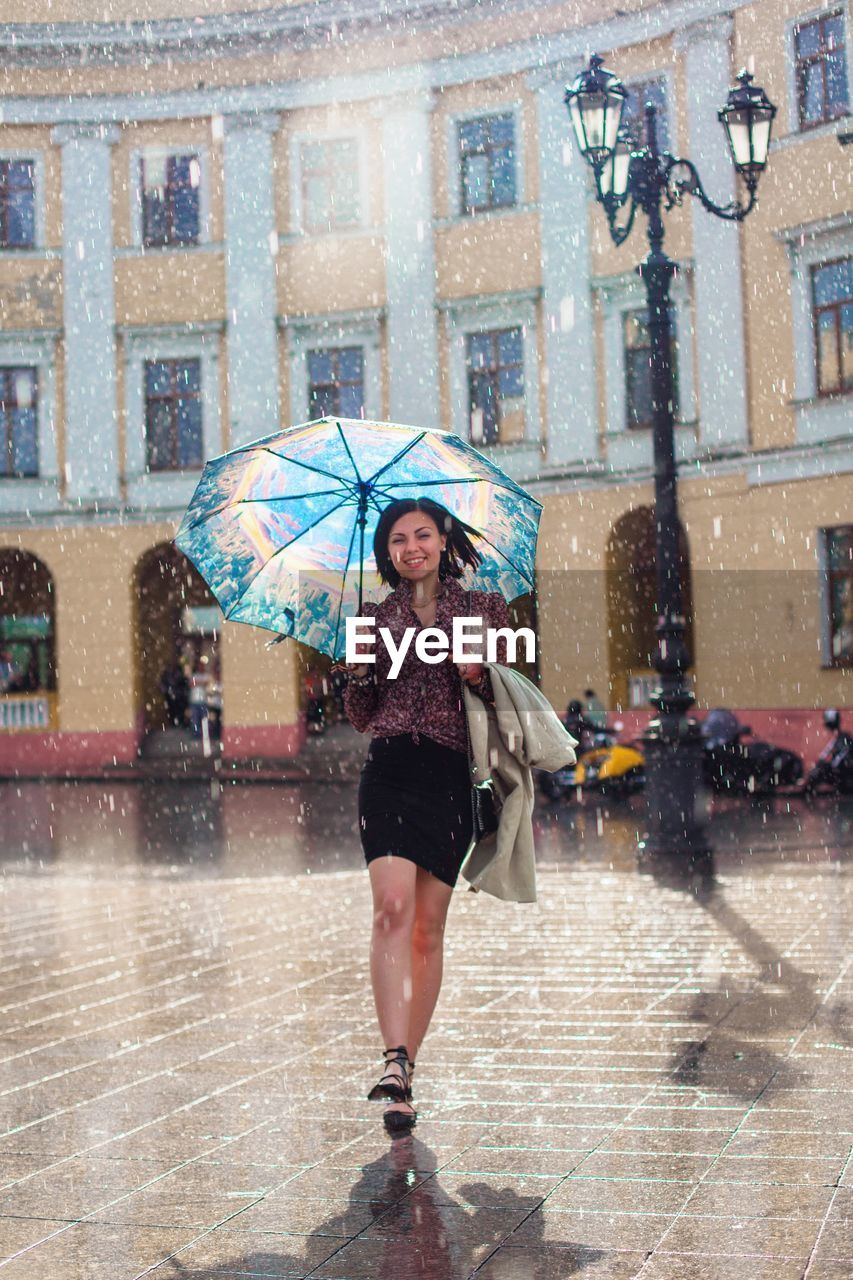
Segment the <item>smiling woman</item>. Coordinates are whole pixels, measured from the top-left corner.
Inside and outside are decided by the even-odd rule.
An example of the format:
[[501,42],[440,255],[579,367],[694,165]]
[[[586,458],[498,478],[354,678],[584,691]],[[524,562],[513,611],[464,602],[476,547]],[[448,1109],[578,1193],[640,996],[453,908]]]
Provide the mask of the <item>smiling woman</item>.
[[[372,666],[347,664],[352,675],[345,696],[345,710],[356,730],[373,733],[359,783],[358,805],[361,840],[370,875],[374,906],[371,975],[380,1028],[386,1045],[386,1074],[368,1095],[388,1102],[384,1122],[391,1133],[409,1129],[416,1122],[410,1082],[416,1054],[429,1025],[441,985],[444,927],[450,897],[472,837],[471,786],[461,679],[486,700],[492,701],[490,678],[480,662],[452,663],[452,654],[424,659],[404,638],[416,634],[419,641],[430,631],[452,634],[461,618],[477,615],[495,631],[509,626],[508,608],[500,593],[464,592],[458,583],[466,564],[475,567],[481,561],[462,522],[437,503],[424,498],[393,502],[383,510],[373,542],[378,574],[395,589],[379,604],[364,604],[365,616],[375,622],[386,639]],[[507,664],[506,635],[496,635],[497,662]]]

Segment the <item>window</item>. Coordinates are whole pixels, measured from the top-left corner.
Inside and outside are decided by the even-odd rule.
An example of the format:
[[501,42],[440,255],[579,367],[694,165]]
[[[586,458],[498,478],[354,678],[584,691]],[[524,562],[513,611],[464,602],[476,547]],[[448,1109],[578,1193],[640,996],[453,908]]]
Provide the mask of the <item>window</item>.
[[523,331],[521,326],[466,335],[466,359],[468,379],[470,437],[473,443],[496,444],[524,438],[524,352]]
[[470,215],[490,209],[514,206],[516,202],[515,121],[513,112],[487,116],[460,122],[458,128],[460,163],[460,184],[461,214]]
[[853,525],[823,529],[825,557],[828,581],[828,592],[827,596],[830,651],[829,657],[831,666],[853,665]]
[[[653,427],[651,347],[651,338],[648,326],[648,313],[646,307],[625,312],[623,316],[626,420],[626,426],[630,429],[644,429]],[[677,396],[678,378],[675,336],[673,331],[671,338],[671,356],[673,379],[673,414],[678,412]]]
[[364,354],[361,347],[350,346],[308,351],[307,358],[309,389],[309,412],[311,420],[327,416],[338,416],[346,418],[364,417]]
[[33,477],[38,475],[37,390],[38,386],[37,369],[33,367],[0,367],[0,458],[0,476],[15,478]]
[[842,11],[839,10],[797,25],[794,29],[795,67],[799,125],[801,129],[808,129],[845,115],[848,109],[848,88]]
[[331,231],[361,225],[361,212],[359,160],[359,144],[356,138],[308,140],[301,145],[302,221],[304,229],[309,232]]
[[145,397],[145,419],[147,466],[149,471],[168,471],[202,466],[203,457],[200,359],[164,359],[144,361]]
[[36,229],[35,204],[35,162],[31,159],[0,159],[0,248],[30,248],[34,246]]
[[664,79],[654,78],[627,85],[628,95],[623,109],[622,127],[631,129],[642,147],[648,143],[645,113],[645,103],[650,100],[657,109],[656,115],[658,148],[662,151],[668,150],[670,145],[667,102],[666,83]]
[[140,158],[140,176],[142,219],[142,242],[145,247],[165,247],[197,244],[200,239],[200,204],[199,193],[201,170],[200,158],[195,154],[147,154]]
[[817,369],[817,394],[828,394],[852,389],[853,385],[853,259],[849,257],[812,268],[812,299]]

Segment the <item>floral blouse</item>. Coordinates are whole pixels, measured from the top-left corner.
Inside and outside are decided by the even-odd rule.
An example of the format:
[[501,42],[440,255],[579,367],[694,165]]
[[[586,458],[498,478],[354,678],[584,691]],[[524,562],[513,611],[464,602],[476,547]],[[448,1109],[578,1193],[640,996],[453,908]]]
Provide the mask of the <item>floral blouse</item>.
[[[451,659],[432,664],[423,662],[416,656],[414,635],[395,679],[387,679],[392,662],[378,629],[386,626],[399,647],[406,628],[424,629],[411,604],[412,584],[403,578],[395,590],[379,603],[363,602],[362,617],[374,616],[373,649],[376,661],[372,666],[373,682],[361,687],[349,682],[344,693],[344,706],[348,718],[357,731],[378,736],[391,736],[412,733],[416,743],[420,734],[467,755],[467,739],[461,675]],[[485,660],[485,629],[511,626],[508,607],[501,593],[472,591],[469,613],[466,590],[450,577],[441,583],[433,626],[444,631],[451,646],[453,622],[455,616],[482,617],[484,631],[482,652]],[[490,703],[494,701],[489,673],[485,669],[479,681],[469,687]],[[497,637],[497,663],[508,666],[506,638]],[[467,648],[477,651],[478,645],[470,641]]]

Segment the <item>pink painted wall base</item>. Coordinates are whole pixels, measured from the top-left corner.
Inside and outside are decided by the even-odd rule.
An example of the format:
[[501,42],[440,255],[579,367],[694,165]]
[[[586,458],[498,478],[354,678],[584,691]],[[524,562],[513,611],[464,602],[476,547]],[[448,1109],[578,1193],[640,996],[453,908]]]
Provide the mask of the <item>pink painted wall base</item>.
[[[751,727],[752,737],[766,741],[772,745],[794,751],[802,758],[805,772],[810,769],[830,736],[823,723],[823,709],[791,708],[738,708],[734,711],[741,722]],[[653,713],[643,708],[609,716],[610,724],[619,721],[624,725],[619,738],[626,742],[640,735],[653,717]],[[694,711],[694,717],[701,722],[706,713],[704,709]],[[853,712],[849,721],[853,725]]]
[[133,731],[87,732],[54,732],[42,733],[28,732],[0,734],[0,776],[18,776],[73,777],[137,760],[138,737]]

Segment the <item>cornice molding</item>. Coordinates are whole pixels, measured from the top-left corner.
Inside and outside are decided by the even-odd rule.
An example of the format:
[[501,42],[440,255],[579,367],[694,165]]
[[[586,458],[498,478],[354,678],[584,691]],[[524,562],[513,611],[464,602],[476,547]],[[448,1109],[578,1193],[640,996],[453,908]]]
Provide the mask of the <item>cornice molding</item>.
[[281,126],[282,121],[280,113],[273,111],[244,111],[227,114],[223,116],[223,122],[224,132],[226,136],[248,131],[257,130],[273,136]]
[[51,141],[53,145],[62,146],[80,141],[97,141],[112,145],[116,144],[120,137],[120,129],[116,126],[86,122],[61,124],[51,130]]
[[712,18],[704,18],[684,26],[676,31],[673,36],[673,43],[676,50],[681,53],[694,46],[703,42],[711,42],[715,44],[730,41],[734,30],[734,13],[730,11],[723,11]]
[[[705,23],[712,30],[719,17],[751,4],[754,0],[677,0],[550,35],[546,40],[537,37],[480,51],[386,67],[371,72],[307,80],[284,80],[239,87],[216,86],[145,95],[131,92],[111,95],[10,96],[0,101],[0,124],[58,124],[65,121],[114,122],[197,118],[382,99],[415,91],[443,88],[489,78],[521,74],[562,80],[594,47],[613,50],[647,43]],[[498,0],[435,0],[427,6],[398,0],[390,18],[379,0],[349,0],[350,35],[392,35],[396,24],[405,20],[410,34],[421,24],[443,25],[449,34],[473,15],[481,22]],[[192,24],[192,41],[187,56],[209,58],[214,44],[223,58],[251,53],[228,35],[236,19],[231,16]],[[296,14],[309,31],[320,7],[314,4],[250,17],[256,23],[279,21],[293,34],[286,49],[298,53]],[[21,57],[29,27],[0,25],[0,57],[4,52],[10,65],[26,65]],[[138,56],[123,59],[128,64],[153,64],[163,31],[176,25],[172,23],[146,24],[147,39],[139,46]],[[530,9],[527,0],[500,0],[500,11]],[[335,21],[323,5],[323,46],[330,45],[326,32]],[[206,41],[202,32],[220,25],[221,40]],[[180,22],[185,41],[189,41],[190,23]],[[340,28],[331,47],[339,43]]]
[[[270,54],[284,48],[293,53],[321,46],[343,46],[348,38],[404,28],[409,32],[472,13],[479,17],[484,9],[507,9],[496,0],[335,0],[319,5],[313,0],[269,10],[126,22],[86,23],[0,23],[0,49],[9,52],[16,66],[44,68],[78,66],[154,64],[167,60],[190,62],[215,56],[240,57]],[[523,0],[510,0],[511,7],[523,7]]]

